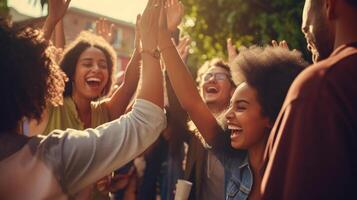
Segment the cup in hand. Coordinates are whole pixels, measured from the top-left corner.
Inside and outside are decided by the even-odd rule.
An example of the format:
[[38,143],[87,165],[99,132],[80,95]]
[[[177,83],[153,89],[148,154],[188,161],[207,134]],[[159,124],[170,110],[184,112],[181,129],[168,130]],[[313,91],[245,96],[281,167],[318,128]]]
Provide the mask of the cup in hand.
[[176,188],[175,196],[174,200],[188,200],[190,192],[192,185],[192,183],[188,181],[180,179],[177,181]]

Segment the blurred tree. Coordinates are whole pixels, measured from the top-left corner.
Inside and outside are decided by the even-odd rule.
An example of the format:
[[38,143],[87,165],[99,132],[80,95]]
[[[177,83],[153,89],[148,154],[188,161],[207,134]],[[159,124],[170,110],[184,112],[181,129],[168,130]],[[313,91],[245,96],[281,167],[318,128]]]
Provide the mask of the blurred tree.
[[192,51],[188,62],[193,72],[206,60],[215,57],[227,58],[226,39],[230,37],[237,46],[257,44],[258,45],[265,45],[269,43],[274,39],[287,41],[291,49],[297,49],[303,52],[306,59],[310,59],[306,47],[306,43],[300,27],[304,0],[182,0],[185,6],[185,11],[186,15],[182,26],[183,34],[190,35],[192,42]]
[[[4,17],[5,18],[9,17],[9,13],[8,0],[0,0],[0,17]],[[28,0],[28,2],[34,5],[35,5],[39,2],[41,4],[42,10],[44,7],[44,5],[48,3],[48,0]]]
[[4,18],[8,16],[9,9],[8,7],[7,0],[0,0],[0,17],[4,17]]

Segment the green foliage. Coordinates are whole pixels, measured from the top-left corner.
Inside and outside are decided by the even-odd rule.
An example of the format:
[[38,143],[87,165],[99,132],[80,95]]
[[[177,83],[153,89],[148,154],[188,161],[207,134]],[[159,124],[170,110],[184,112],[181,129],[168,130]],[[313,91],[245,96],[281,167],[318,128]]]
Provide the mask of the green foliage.
[[7,17],[8,17],[9,8],[8,7],[7,0],[0,0],[0,17],[6,18]]
[[8,8],[7,4],[7,0],[0,0],[0,9],[7,9]]
[[303,52],[306,58],[309,57],[306,50],[306,42],[300,28],[304,0],[182,0],[185,6],[185,12],[186,14],[182,28],[184,33],[191,37],[192,41],[192,53],[189,59],[189,64],[193,72],[206,60],[215,57],[221,57],[226,58],[226,39],[230,37],[236,45],[238,47],[242,45],[248,46],[253,44],[260,45],[265,45],[271,42],[271,40],[286,40],[291,49],[297,49]]

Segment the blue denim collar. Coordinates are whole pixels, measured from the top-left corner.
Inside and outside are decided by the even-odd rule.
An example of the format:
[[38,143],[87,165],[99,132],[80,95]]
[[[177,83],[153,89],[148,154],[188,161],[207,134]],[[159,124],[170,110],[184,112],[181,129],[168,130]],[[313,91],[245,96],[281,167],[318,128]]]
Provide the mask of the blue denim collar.
[[239,167],[240,169],[249,165],[248,156],[248,154],[247,154],[244,159],[240,166]]

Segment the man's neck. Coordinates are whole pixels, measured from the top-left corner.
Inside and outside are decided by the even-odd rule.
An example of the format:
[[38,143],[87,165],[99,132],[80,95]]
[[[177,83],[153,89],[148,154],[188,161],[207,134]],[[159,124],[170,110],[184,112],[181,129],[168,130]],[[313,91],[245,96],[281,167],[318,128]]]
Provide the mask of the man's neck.
[[354,16],[354,18],[345,20],[342,19],[337,22],[336,23],[336,28],[335,26],[336,31],[335,38],[334,49],[335,49],[344,44],[348,44],[357,41],[357,16]]

